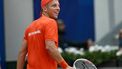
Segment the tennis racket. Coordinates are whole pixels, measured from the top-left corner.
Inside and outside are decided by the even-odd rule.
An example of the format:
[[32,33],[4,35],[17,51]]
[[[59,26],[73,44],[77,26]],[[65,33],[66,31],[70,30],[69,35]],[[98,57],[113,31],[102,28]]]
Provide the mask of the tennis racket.
[[76,69],[97,69],[95,65],[90,61],[86,59],[82,58],[75,60],[74,64],[73,62],[73,67]]

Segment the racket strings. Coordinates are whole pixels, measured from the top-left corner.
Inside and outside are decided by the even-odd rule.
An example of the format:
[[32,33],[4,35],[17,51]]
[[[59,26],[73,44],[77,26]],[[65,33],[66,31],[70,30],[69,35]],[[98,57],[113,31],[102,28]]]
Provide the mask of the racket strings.
[[76,69],[97,69],[95,65],[92,63],[88,61],[84,60],[79,60],[75,62],[75,65]]
[[76,69],[86,69],[86,65],[82,62],[81,61],[77,61],[75,64]]

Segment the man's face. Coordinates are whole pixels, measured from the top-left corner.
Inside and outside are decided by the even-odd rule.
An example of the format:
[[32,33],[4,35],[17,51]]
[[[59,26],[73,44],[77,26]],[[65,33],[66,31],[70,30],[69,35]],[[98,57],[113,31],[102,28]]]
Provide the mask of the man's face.
[[58,0],[52,0],[47,6],[47,12],[48,16],[54,19],[57,19],[58,17],[58,16],[60,9],[60,5]]

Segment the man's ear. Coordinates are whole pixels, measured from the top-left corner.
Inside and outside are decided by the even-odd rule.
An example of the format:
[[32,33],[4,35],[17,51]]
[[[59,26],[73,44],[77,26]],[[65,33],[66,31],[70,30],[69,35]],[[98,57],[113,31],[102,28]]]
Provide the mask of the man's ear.
[[45,13],[47,10],[46,6],[42,8]]

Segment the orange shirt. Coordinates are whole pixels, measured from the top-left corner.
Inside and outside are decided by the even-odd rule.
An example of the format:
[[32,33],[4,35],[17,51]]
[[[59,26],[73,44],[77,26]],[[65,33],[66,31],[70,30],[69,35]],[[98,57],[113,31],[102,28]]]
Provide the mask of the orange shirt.
[[45,42],[45,40],[51,40],[55,41],[57,48],[58,46],[58,33],[57,24],[55,20],[47,17],[43,15],[41,15],[43,16],[38,19],[32,22],[26,30],[25,33],[25,37],[23,38],[27,40],[28,52],[28,60],[27,69],[57,69],[57,64],[55,60],[49,55],[46,49]]

